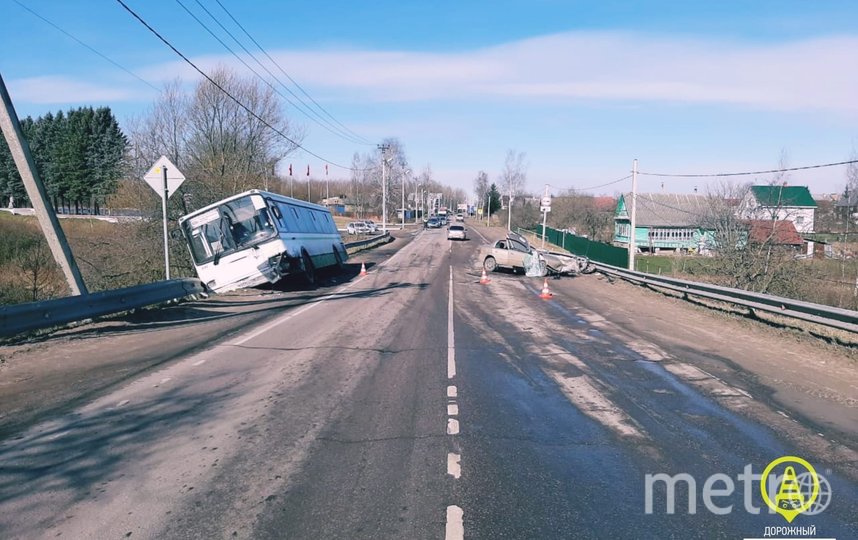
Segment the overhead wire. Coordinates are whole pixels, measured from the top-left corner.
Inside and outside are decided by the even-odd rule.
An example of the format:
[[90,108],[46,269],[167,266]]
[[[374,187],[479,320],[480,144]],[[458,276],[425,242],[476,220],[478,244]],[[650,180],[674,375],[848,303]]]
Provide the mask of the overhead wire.
[[581,188],[577,188],[578,190],[583,191],[605,187],[616,184],[629,179],[633,177],[631,174],[613,181],[598,185]]
[[273,126],[248,107],[215,81],[211,77],[195,64],[169,41],[150,25],[139,15],[122,0],[116,0],[122,7],[162,42],[209,82],[254,118],[267,127],[301,150],[323,162],[345,170],[376,170],[378,166],[362,169],[356,169],[353,167],[345,166],[324,157],[312,151],[287,135],[281,130]]
[[839,162],[822,164],[806,166],[757,171],[722,173],[700,174],[679,174],[661,173],[639,172],[636,174],[650,176],[684,178],[696,178],[719,177],[741,176],[754,175],[769,174],[831,167],[858,163],[858,159]]
[[[295,80],[289,75],[286,71],[258,42],[232,14],[223,4],[220,0],[215,0],[221,8],[229,17],[269,60],[274,65],[278,68],[280,72],[314,104],[328,117],[334,122],[366,144],[370,145],[374,144],[354,131],[338,120],[320,104]],[[199,5],[205,9],[200,2],[200,0],[196,0]]]
[[331,127],[317,119],[310,113],[315,113],[321,120],[330,124],[329,122],[320,116],[302,102],[298,96],[287,87],[265,66],[254,56],[216,19],[204,8],[203,8],[228,35],[275,80],[289,92],[293,97],[299,101],[300,105],[296,103],[275,87],[258,72],[253,68],[249,64],[218,36],[180,0],[175,0],[187,13],[231,54],[265,84],[309,119],[333,134],[344,138],[350,142],[363,144],[352,137],[337,130],[335,125]]
[[55,23],[38,13],[18,0],[11,0],[15,3],[36,17],[76,42],[98,56],[137,79],[156,91],[160,91],[160,89],[121,64],[107,56],[59,26]]

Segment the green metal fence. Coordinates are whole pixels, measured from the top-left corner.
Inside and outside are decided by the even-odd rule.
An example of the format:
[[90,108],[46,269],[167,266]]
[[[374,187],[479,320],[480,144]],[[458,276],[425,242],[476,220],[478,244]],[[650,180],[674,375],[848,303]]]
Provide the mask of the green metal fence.
[[[623,268],[628,267],[628,250],[605,243],[595,241],[551,228],[546,226],[546,240],[574,254],[587,257],[591,260]],[[536,234],[542,235],[542,227],[540,224],[535,230]]]

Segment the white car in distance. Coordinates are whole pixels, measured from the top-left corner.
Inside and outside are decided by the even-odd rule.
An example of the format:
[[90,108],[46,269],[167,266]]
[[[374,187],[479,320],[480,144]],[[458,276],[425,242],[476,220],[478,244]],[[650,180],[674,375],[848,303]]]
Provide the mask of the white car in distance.
[[370,230],[366,223],[360,221],[356,222],[352,222],[347,225],[347,234],[369,234]]
[[453,224],[448,228],[448,232],[447,234],[448,240],[452,240],[456,239],[461,240],[467,240],[467,231],[463,225]]

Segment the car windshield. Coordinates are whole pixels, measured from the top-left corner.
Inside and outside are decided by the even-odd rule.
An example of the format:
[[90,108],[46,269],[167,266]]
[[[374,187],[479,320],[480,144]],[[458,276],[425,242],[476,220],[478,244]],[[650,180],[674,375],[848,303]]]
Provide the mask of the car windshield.
[[[234,200],[195,216],[191,217],[183,222],[183,232],[188,240],[192,255],[197,265],[214,260],[216,256],[222,256],[259,243],[275,235],[276,231],[261,197],[252,195]],[[253,197],[259,199],[254,202]]]

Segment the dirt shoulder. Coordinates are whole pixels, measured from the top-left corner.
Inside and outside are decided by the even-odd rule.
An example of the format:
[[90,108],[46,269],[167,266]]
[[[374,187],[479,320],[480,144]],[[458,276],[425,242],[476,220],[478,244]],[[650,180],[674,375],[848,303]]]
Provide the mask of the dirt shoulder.
[[251,326],[278,315],[285,310],[311,302],[356,277],[363,262],[370,269],[409,243],[413,230],[393,231],[394,242],[353,255],[343,273],[321,273],[319,285],[312,287],[303,285],[299,276],[286,280],[282,287],[251,289],[181,303],[177,305],[142,310],[50,332],[0,345],[0,441],[34,423],[92,400],[113,388],[161,367],[187,354],[208,348]]
[[[746,391],[768,410],[783,418],[795,418],[818,432],[825,432],[832,438],[858,439],[858,348],[839,344],[813,335],[807,329],[783,327],[726,312],[715,310],[636,285],[597,274],[551,280],[551,287],[560,300],[587,309],[643,340],[656,345],[675,361],[690,364],[731,385]],[[490,242],[504,236],[506,231],[498,229],[472,226]],[[757,420],[770,421],[768,416]]]

